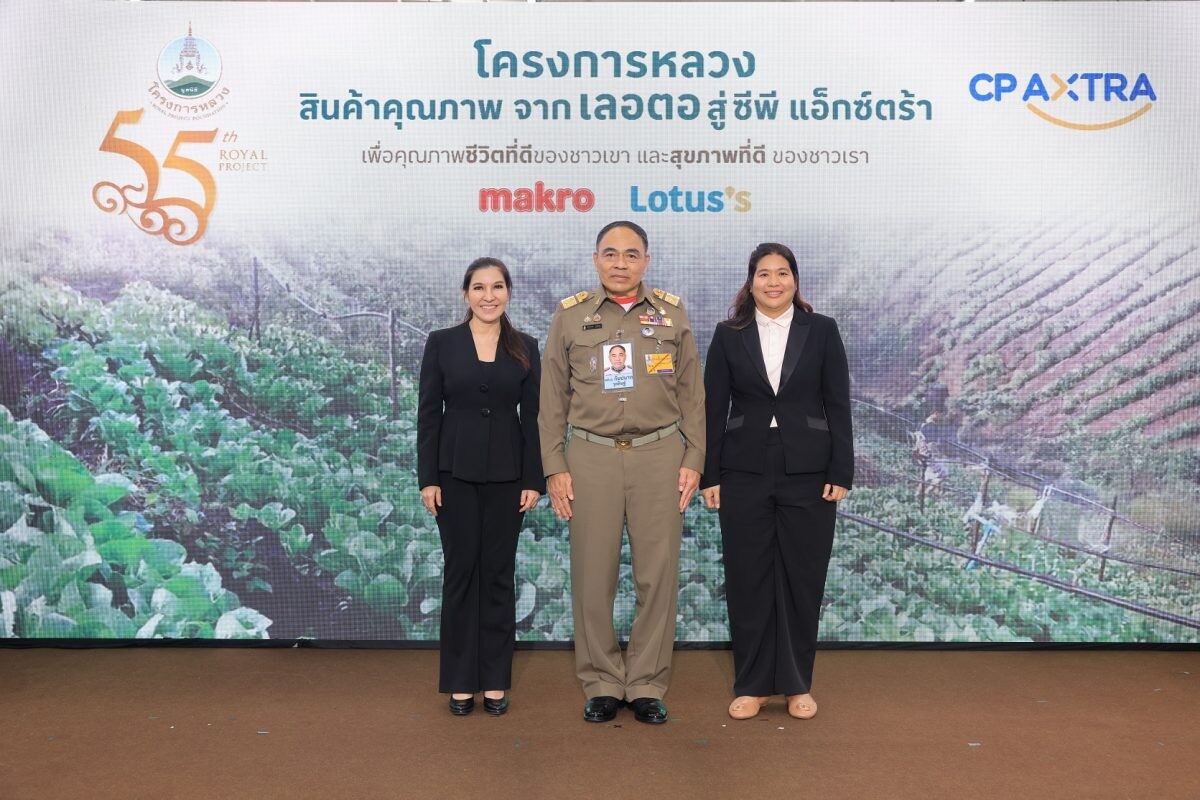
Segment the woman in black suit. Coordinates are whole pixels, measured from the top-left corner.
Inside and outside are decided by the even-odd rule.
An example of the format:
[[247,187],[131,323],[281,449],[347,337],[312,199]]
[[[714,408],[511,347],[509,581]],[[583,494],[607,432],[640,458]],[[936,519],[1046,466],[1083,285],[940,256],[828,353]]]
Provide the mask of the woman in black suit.
[[476,692],[483,690],[485,711],[498,716],[507,710],[515,635],[514,575],[516,546],[524,512],[533,508],[544,489],[537,422],[540,364],[536,340],[514,329],[505,312],[513,284],[507,267],[498,259],[482,258],[469,264],[461,286],[468,309],[464,323],[434,332],[428,337],[421,367],[418,410],[418,475],[423,505],[437,520],[445,557],[440,646],[440,691],[451,693],[450,711],[460,716],[471,712]]
[[736,720],[754,717],[773,695],[787,695],[789,714],[805,720],[815,715],[817,706],[810,692],[819,618],[836,517],[836,502],[845,497],[852,483],[854,464],[848,369],[844,347],[835,320],[815,313],[799,293],[797,261],[788,247],[766,242],[752,252],[746,280],[734,302],[729,319],[717,325],[707,357],[705,376],[708,451],[701,489],[707,507],[719,509],[724,551],[726,588],[735,666],[734,700],[728,711]]

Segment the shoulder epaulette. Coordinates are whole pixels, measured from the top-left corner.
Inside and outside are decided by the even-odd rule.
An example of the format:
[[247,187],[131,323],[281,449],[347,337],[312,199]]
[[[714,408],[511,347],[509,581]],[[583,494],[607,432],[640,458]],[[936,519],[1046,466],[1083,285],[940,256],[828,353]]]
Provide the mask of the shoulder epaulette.
[[652,293],[656,298],[674,306],[678,306],[681,300],[680,296],[668,293],[661,289],[655,288]]
[[568,309],[587,299],[591,294],[585,290],[581,290],[581,291],[573,295],[567,297],[560,301],[561,307],[564,309]]

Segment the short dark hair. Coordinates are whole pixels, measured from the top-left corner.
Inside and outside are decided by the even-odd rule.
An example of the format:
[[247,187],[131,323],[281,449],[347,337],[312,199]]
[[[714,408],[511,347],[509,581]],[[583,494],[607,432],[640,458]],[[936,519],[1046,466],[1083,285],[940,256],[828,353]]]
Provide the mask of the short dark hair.
[[600,243],[604,236],[610,231],[616,228],[626,228],[632,231],[642,240],[644,249],[648,252],[648,237],[646,231],[640,226],[634,222],[623,220],[617,220],[606,225],[601,229],[596,238],[596,250],[599,250]]
[[627,353],[626,349],[624,345],[617,343],[619,344],[614,344],[610,346],[609,350],[610,356],[612,351],[616,349],[621,349],[623,353]]

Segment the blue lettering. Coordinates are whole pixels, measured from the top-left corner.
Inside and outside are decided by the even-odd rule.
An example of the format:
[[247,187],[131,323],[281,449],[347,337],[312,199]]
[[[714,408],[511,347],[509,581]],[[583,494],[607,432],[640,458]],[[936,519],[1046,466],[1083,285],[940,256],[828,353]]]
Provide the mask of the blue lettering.
[[1042,79],[1038,73],[1034,73],[1030,79],[1024,92],[1022,99],[1023,102],[1028,102],[1031,97],[1038,97],[1048,102],[1050,98],[1046,88]]
[[1105,82],[1105,100],[1108,101],[1115,97],[1117,99],[1123,101],[1127,100],[1124,91],[1127,85],[1127,78],[1123,75],[1119,73],[1108,73],[1104,76]]
[[992,83],[992,77],[986,73],[979,73],[972,77],[969,84],[969,90],[972,97],[978,101],[987,101],[993,99],[993,93],[982,91],[978,88],[980,83]]
[[1079,77],[1086,81],[1088,85],[1087,98],[1090,101],[1096,101],[1096,81],[1103,79],[1103,74],[1094,72],[1089,73],[1082,73]]
[[994,98],[998,103],[1004,94],[1013,92],[1017,87],[1017,79],[1012,73],[997,73],[994,78],[995,92]]
[[631,210],[639,212],[644,212],[648,209],[640,202],[638,197],[639,193],[639,187],[635,185],[630,187],[630,196]]
[[1142,97],[1146,97],[1153,101],[1157,100],[1155,92],[1148,78],[1144,73],[1140,73],[1135,80],[1134,85],[1129,96],[1129,100],[1132,101]]

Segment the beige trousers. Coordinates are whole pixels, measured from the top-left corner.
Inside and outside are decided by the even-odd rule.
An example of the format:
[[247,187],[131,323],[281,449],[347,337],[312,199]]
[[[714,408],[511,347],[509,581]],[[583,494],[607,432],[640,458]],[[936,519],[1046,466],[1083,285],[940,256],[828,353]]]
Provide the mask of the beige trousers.
[[[661,699],[668,688],[675,633],[682,517],[678,509],[678,478],[685,448],[681,437],[676,435],[626,451],[573,436],[565,454],[575,493],[570,530],[571,577],[577,675],[588,698],[606,695],[629,700],[645,697]],[[628,524],[636,598],[636,613],[626,654],[622,654],[613,624],[613,609],[618,579],[623,527]]]

